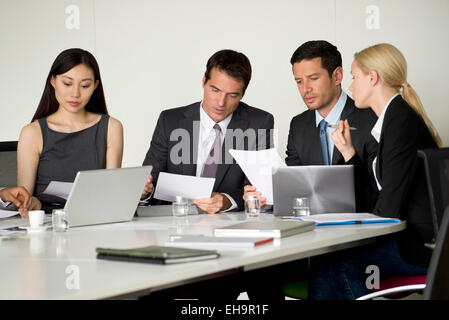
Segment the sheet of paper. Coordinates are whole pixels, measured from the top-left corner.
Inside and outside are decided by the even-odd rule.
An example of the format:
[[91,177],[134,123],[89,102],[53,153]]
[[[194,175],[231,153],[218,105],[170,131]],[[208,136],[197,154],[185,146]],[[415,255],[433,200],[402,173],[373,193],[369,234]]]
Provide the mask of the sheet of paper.
[[[4,219],[0,220],[0,230],[3,230],[18,227],[28,227],[29,225],[29,219],[27,218],[22,218],[18,215],[7,219]],[[52,222],[51,217],[51,215],[46,215],[44,218],[44,225],[51,226]]]
[[159,175],[155,191],[154,198],[174,202],[177,196],[182,196],[191,200],[203,198],[209,198],[211,195],[215,181],[215,178],[207,178],[161,172]]
[[255,151],[237,150],[229,150],[230,153],[238,163],[253,186],[254,186],[261,192],[263,196],[267,198],[267,204],[272,205],[273,203],[273,198],[272,175],[273,171],[280,167],[286,167],[284,160],[279,155],[276,149],[271,149]]
[[51,181],[50,183],[44,191],[43,194],[46,194],[56,196],[64,199],[67,200],[72,188],[73,184],[68,182]]
[[15,235],[22,235],[26,234],[26,230],[8,230],[0,229],[0,237],[5,237]]
[[0,208],[0,218],[9,218],[19,214],[19,212],[18,211],[2,210]]

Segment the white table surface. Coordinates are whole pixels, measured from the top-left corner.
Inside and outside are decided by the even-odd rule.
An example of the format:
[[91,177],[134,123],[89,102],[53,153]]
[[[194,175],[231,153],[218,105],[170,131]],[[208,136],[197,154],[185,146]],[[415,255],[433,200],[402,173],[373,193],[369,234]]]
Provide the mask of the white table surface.
[[[57,233],[50,230],[39,233],[29,233],[7,237],[0,237],[0,299],[101,299],[119,297],[138,296],[149,292],[226,274],[251,270],[280,263],[313,256],[372,242],[375,237],[397,232],[405,228],[405,223],[396,223],[316,227],[315,230],[277,240],[273,243],[250,249],[244,248],[218,249],[221,255],[219,259],[170,265],[163,265],[100,260],[96,258],[95,247],[130,248],[151,245],[163,245],[172,234],[199,234],[212,235],[214,227],[227,225],[243,221],[246,217],[241,213],[211,215],[194,215],[183,218],[166,217],[136,218],[132,222],[72,228],[63,233]],[[271,214],[262,214],[260,219],[275,219]],[[6,221],[1,221],[0,226],[6,224]]]

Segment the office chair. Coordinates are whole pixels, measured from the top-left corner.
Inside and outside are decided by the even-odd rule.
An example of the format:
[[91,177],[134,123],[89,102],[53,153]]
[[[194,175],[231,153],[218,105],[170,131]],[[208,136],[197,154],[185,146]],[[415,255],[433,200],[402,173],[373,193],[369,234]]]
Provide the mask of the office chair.
[[[449,208],[449,148],[440,148],[438,149],[432,149],[418,150],[418,156],[423,160],[423,164],[426,174],[426,179],[428,188],[430,208],[434,230],[434,239],[433,244],[428,244],[429,247],[433,247],[440,228],[441,222],[445,208]],[[376,293],[392,290],[383,294],[389,298],[400,299],[414,292],[421,292],[426,283],[426,275],[418,276],[397,276],[382,280],[380,283],[380,288]],[[295,282],[284,285],[284,293],[290,297],[302,299],[307,299],[307,280]],[[408,290],[404,291],[395,289],[395,288],[415,286],[413,290]]]
[[[422,159],[426,175],[428,189],[430,209],[434,230],[434,238],[432,244],[426,244],[429,248],[435,246],[435,240],[442,229],[442,219],[445,212],[449,210],[449,148],[441,148],[437,149],[430,149],[418,150],[418,157]],[[434,280],[428,278],[431,272],[429,265],[427,280],[426,276],[404,277],[393,277],[380,282],[381,290],[373,294],[377,296],[378,292],[384,292],[383,295],[386,295],[385,290],[393,290],[389,293],[397,292],[401,292],[401,296],[388,296],[393,298],[398,297],[399,298],[414,292],[411,286],[417,287],[414,291],[419,291],[426,286],[429,282]],[[403,290],[399,288],[410,288],[407,290]],[[446,277],[446,283],[449,283],[448,279]],[[433,254],[435,255],[435,250]]]
[[434,237],[437,237],[444,211],[449,205],[449,148],[441,148],[439,149],[432,149],[418,150],[418,156],[423,159],[424,166],[426,174],[426,178],[428,186],[428,190],[431,214],[434,227]]
[[17,186],[17,141],[10,141],[6,142],[0,142],[0,187],[12,187]]
[[393,293],[404,292],[413,292],[424,289],[424,300],[449,300],[449,207],[446,209],[442,219],[429,267],[428,268],[427,279],[425,284],[419,284],[397,287],[375,292],[358,298],[357,300],[367,300]]

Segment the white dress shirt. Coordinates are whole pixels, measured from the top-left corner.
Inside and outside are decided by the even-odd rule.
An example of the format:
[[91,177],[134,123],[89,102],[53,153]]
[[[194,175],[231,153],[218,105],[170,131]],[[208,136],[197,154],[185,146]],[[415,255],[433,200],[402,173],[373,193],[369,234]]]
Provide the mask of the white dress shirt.
[[[210,118],[204,110],[202,106],[203,102],[201,100],[200,107],[200,121],[199,138],[198,145],[196,177],[200,177],[205,163],[208,157],[213,144],[215,140],[215,129],[213,128],[216,123]],[[217,124],[220,126],[221,132],[220,139],[221,137],[221,143],[223,144],[226,133],[227,128],[232,118],[232,114]],[[237,203],[232,197],[225,193],[222,193],[231,201],[231,207],[223,212],[226,212],[237,208]],[[146,199],[140,200],[139,205],[145,205],[148,201],[153,195],[155,187],[152,192]]]
[[[200,177],[205,163],[209,155],[211,149],[215,140],[216,135],[214,127],[215,123],[203,109],[203,101],[200,104],[200,120],[199,139],[198,144],[197,163],[196,176]],[[220,137],[222,145],[226,134],[227,127],[232,119],[232,114],[226,118],[218,123],[216,123],[220,126],[221,132]],[[237,208],[237,204],[233,198],[227,194],[223,193],[231,202],[231,207],[223,212],[225,212]]]
[[[371,135],[375,138],[375,140],[379,143],[381,135],[381,132],[384,120],[385,114],[391,102],[395,97],[399,95],[399,93],[397,93],[389,100],[383,110],[371,131]],[[379,182],[376,174],[376,170],[377,156],[376,156],[372,164],[373,171],[376,183],[379,191],[383,188],[382,187]]]

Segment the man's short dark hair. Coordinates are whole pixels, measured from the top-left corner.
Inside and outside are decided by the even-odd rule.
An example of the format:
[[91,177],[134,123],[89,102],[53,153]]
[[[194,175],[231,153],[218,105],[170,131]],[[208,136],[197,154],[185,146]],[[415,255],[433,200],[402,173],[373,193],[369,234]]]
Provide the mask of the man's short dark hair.
[[342,66],[342,60],[341,55],[337,48],[337,47],[326,41],[322,40],[315,40],[306,42],[296,49],[292,56],[290,61],[293,66],[294,63],[298,63],[304,60],[310,60],[316,58],[321,58],[322,67],[328,71],[330,77],[332,77],[332,74],[335,69]]
[[243,89],[242,95],[244,94],[249,83],[251,78],[252,71],[250,62],[248,58],[242,53],[227,49],[216,52],[210,57],[207,64],[205,75],[205,83],[210,79],[210,73],[213,68],[217,68],[218,70],[223,71],[230,76],[235,79],[242,80],[244,84]]

